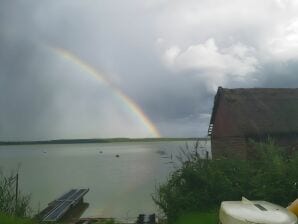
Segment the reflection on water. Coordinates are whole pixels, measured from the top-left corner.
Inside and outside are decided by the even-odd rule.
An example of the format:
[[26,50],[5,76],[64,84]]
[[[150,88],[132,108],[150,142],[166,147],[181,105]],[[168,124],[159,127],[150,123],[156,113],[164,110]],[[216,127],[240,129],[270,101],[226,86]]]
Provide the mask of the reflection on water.
[[[185,144],[185,142],[154,142],[152,143],[125,143],[93,144],[49,145],[17,146],[0,146],[0,165],[4,172],[9,172],[16,169],[20,165],[20,186],[21,190],[32,195],[32,207],[36,211],[45,207],[48,203],[62,194],[72,188],[90,188],[89,193],[85,197],[85,201],[90,204],[83,216],[88,217],[93,216],[127,218],[133,218],[139,213],[147,213],[156,212],[156,208],[151,198],[157,184],[165,181],[168,175],[173,168],[173,164],[179,151]],[[188,144],[193,145],[193,141]]]

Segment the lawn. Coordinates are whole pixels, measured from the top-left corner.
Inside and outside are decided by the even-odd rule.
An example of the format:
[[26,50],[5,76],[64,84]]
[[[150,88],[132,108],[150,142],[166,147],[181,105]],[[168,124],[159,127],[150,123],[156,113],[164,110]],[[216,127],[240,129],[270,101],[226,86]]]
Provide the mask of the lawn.
[[173,224],[217,224],[218,222],[218,212],[216,211],[217,212],[201,213],[203,212],[197,213],[196,212],[183,215]]
[[25,219],[13,217],[2,214],[0,214],[0,218],[1,224],[36,224],[36,222],[35,222],[30,219]]

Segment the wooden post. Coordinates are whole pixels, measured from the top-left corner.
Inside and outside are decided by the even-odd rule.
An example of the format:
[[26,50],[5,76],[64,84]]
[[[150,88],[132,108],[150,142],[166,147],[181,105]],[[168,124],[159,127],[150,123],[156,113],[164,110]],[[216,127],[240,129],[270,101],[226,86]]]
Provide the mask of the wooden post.
[[16,177],[16,185],[15,200],[15,214],[17,212],[17,208],[18,194],[18,174],[17,172],[15,179]]

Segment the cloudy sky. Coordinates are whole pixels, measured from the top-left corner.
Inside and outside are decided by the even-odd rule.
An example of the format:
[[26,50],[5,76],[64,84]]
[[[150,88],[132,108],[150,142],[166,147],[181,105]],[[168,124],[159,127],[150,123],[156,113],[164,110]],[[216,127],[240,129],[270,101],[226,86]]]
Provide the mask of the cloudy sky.
[[298,2],[294,0],[145,0],[58,0],[1,0],[0,8],[0,140],[29,140],[67,138],[138,137],[171,136],[206,136],[214,96],[218,86],[230,88],[249,87],[298,87]]

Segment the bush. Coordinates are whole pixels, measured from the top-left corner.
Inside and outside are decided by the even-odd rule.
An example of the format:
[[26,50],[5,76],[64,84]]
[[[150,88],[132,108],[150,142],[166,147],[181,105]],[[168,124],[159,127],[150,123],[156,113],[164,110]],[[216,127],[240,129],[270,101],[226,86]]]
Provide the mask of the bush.
[[240,200],[242,196],[255,200],[265,200],[285,206],[298,197],[298,155],[287,156],[282,149],[276,145],[270,139],[265,143],[253,143],[255,146],[255,160],[238,160],[225,158],[218,160],[208,160],[200,159],[197,153],[188,154],[182,162],[180,168],[173,172],[166,183],[159,186],[153,196],[153,200],[160,208],[166,216],[169,222],[172,223],[181,215],[186,213],[199,211],[204,212],[218,209],[221,201],[234,200]]

